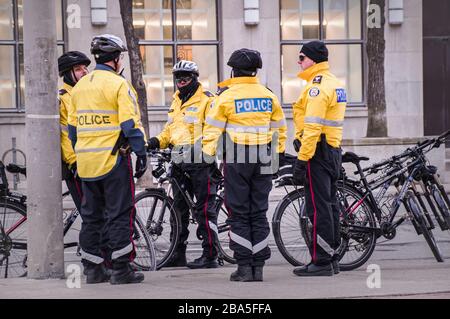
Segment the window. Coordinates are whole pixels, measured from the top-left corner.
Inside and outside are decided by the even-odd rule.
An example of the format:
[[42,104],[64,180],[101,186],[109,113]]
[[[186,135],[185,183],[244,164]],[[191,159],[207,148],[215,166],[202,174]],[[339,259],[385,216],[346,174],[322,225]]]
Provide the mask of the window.
[[[0,111],[24,111],[25,107],[24,85],[25,85],[24,77],[23,48],[23,0],[0,0],[0,95]],[[63,0],[54,0],[56,3],[58,54],[62,54],[64,50],[63,9]]]
[[175,88],[173,83],[172,68],[177,61],[182,59],[195,61],[198,65],[200,73],[199,79],[205,89],[215,90],[218,79],[218,49],[219,43],[218,39],[217,0],[133,0],[133,23],[137,34],[140,40],[140,45],[144,68],[144,80],[146,84],[149,105],[155,107],[170,106]]
[[319,39],[325,42],[329,50],[329,59],[331,70],[346,86],[350,105],[364,105],[363,74],[364,67],[363,58],[364,41],[363,24],[363,0],[280,0],[280,13],[282,72],[282,98],[283,104],[291,104],[297,100],[302,88],[305,84],[297,75],[300,69],[297,63],[300,45],[310,41]]

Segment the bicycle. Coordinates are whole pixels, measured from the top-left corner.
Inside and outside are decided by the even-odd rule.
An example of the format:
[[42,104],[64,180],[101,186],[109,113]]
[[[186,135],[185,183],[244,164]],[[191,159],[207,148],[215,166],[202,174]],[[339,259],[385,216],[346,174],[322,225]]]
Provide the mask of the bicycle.
[[[181,231],[181,220],[180,213],[174,207],[174,200],[172,196],[172,185],[178,189],[182,195],[188,207],[190,216],[189,220],[192,225],[196,223],[194,216],[195,203],[192,197],[185,191],[174,176],[174,171],[178,169],[171,160],[171,150],[160,150],[158,151],[151,151],[147,154],[158,161],[152,173],[154,177],[158,180],[158,188],[147,188],[136,196],[136,206],[137,214],[145,221],[148,232],[153,238],[155,245],[157,264],[157,269],[161,269],[170,259],[174,253]],[[218,191],[214,198],[215,204],[215,208],[218,213],[218,222],[217,229],[219,242],[217,243],[219,264],[222,265],[224,260],[230,263],[236,263],[229,248],[229,239],[228,235],[229,227],[226,223],[229,214],[223,206],[224,201],[223,196],[224,191],[223,178],[218,180]],[[202,239],[197,234],[198,240]]]
[[[0,160],[0,270],[0,277],[9,278],[12,271],[12,277],[22,277],[26,276],[27,270],[27,242],[26,229],[27,215],[26,196],[9,190],[5,169],[11,173],[19,173],[26,176],[26,167],[10,164],[6,168]],[[137,270],[148,271],[152,271],[156,270],[156,263],[155,252],[153,242],[146,230],[143,222],[136,216],[133,239],[136,251],[136,257],[131,265]],[[63,227],[63,235],[65,236],[72,227],[79,215],[78,209],[74,208],[65,219]],[[69,242],[64,244],[64,249],[73,247],[77,247],[77,256],[81,256],[78,242]],[[63,198],[69,195],[69,192],[64,192]]]
[[[450,132],[446,132],[437,138],[425,141],[399,155],[364,169],[361,168],[360,162],[368,159],[349,152],[343,155],[343,162],[353,163],[359,169],[354,173],[359,175],[361,180],[352,180],[347,178],[344,171],[337,187],[338,206],[340,212],[341,244],[337,251],[341,270],[350,270],[358,268],[368,260],[373,252],[378,238],[382,236],[389,240],[395,237],[395,229],[406,220],[411,220],[418,234],[423,234],[437,261],[442,262],[443,258],[437,245],[431,230],[434,226],[414,184],[414,180],[421,181],[425,188],[437,189],[442,200],[438,204],[441,219],[440,223],[443,230],[448,226],[447,222],[448,204],[448,198],[436,175],[436,170],[431,166],[427,165],[425,154],[432,149],[441,145]],[[311,226],[304,209],[304,190],[297,188],[286,195],[277,207],[272,221],[276,243],[281,253],[291,264],[298,266],[309,262],[309,256],[306,246],[311,237]],[[401,204],[405,206],[407,214],[394,222],[394,221]],[[397,187],[397,194],[384,197],[391,184]],[[289,241],[289,233],[282,228],[289,228],[298,235]],[[378,173],[381,169],[383,174],[379,175],[369,182],[367,176]],[[433,197],[425,194],[426,200],[431,202]],[[380,189],[377,195],[373,193],[375,189]],[[432,192],[438,199],[437,191]],[[405,164],[408,159],[412,161]],[[438,210],[432,210],[437,214]]]

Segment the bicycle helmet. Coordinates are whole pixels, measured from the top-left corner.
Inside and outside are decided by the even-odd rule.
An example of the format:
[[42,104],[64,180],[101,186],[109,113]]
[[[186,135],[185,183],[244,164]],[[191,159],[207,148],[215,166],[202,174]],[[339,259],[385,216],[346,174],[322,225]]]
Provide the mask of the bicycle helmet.
[[77,51],[70,51],[65,53],[58,58],[58,66],[59,76],[63,76],[64,73],[72,69],[74,66],[78,65],[82,65],[89,66],[91,62],[91,61],[86,55],[81,52]]
[[123,52],[127,52],[127,47],[119,37],[109,34],[102,34],[104,35],[95,36],[91,43],[91,53],[95,55],[103,53]]
[[199,76],[199,73],[198,66],[195,62],[184,60],[180,60],[174,65],[172,73],[175,74],[180,72],[191,73],[195,74],[195,75]]

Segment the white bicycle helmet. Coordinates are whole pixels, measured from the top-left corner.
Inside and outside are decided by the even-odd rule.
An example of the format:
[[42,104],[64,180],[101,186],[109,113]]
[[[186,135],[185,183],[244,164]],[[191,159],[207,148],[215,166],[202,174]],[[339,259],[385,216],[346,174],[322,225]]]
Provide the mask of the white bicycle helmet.
[[174,74],[180,72],[188,72],[196,74],[198,76],[199,76],[199,72],[197,64],[195,62],[184,60],[180,60],[174,65],[172,73]]

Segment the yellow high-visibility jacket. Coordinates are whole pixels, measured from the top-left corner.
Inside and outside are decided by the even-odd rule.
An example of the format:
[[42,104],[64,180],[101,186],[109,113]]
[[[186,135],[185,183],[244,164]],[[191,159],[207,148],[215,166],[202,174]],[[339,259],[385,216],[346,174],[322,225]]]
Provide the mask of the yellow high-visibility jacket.
[[259,145],[271,143],[274,132],[278,132],[278,138],[277,153],[285,152],[286,131],[287,131],[285,116],[277,97],[268,89],[259,83],[258,77],[235,77],[219,83],[219,87],[222,92],[215,98],[214,105],[209,112],[206,119],[206,123],[203,132],[203,151],[209,155],[215,155],[218,141],[223,132],[226,131],[234,143],[246,145]]
[[347,102],[346,91],[342,84],[329,70],[329,66],[328,62],[321,62],[299,73],[299,77],[308,82],[301,94],[297,102],[293,104],[293,116],[295,128],[295,137],[301,141],[301,147],[298,156],[299,160],[307,161],[314,156],[316,149],[316,145],[320,140],[320,134],[325,134],[327,142],[331,147],[338,147],[341,145],[345,111]]
[[69,109],[71,106],[71,96],[72,86],[64,83],[59,92],[60,110],[61,144],[61,152],[62,158],[64,162],[70,165],[74,164],[76,161],[76,156],[72,146],[72,143],[69,138],[68,129],[68,117]]
[[80,79],[72,91],[72,104],[69,117],[69,136],[75,145],[78,173],[81,178],[87,180],[98,180],[103,178],[119,164],[120,159],[119,152],[112,153],[117,149],[120,134],[122,133],[135,153],[139,155],[145,155],[146,137],[142,126],[139,108],[137,101],[137,95],[134,89],[128,81],[113,71],[109,66],[99,64],[94,71]]
[[202,85],[200,85],[195,94],[187,101],[183,104],[179,97],[179,91],[176,92],[173,97],[174,98],[168,113],[168,120],[162,131],[157,137],[160,143],[160,148],[167,148],[170,144],[174,146],[192,145],[202,137],[202,133],[205,117],[214,99],[214,94],[208,91],[203,91]]

